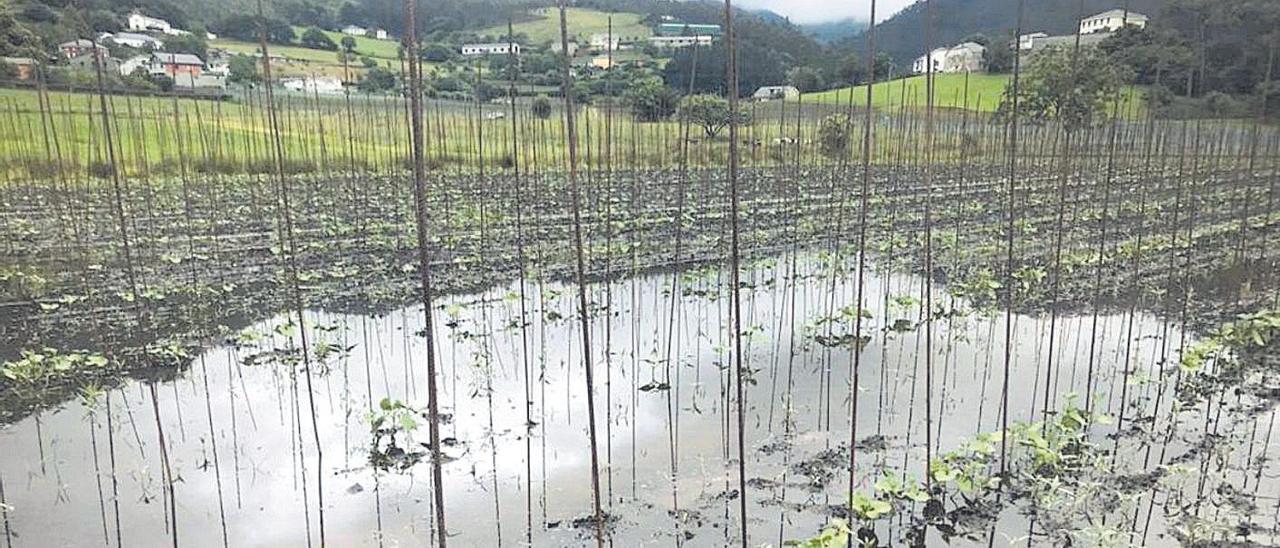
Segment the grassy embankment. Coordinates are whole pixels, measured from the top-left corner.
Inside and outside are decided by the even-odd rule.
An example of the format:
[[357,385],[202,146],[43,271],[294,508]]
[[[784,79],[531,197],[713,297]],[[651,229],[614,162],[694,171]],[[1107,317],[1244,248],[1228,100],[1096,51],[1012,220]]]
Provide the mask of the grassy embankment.
[[[272,54],[286,57],[286,62],[276,64],[273,68],[281,76],[326,76],[342,78],[343,68],[337,51],[307,48],[302,46],[269,44],[268,47]],[[398,59],[399,43],[393,40],[381,40],[365,37],[353,37],[356,42],[355,52],[357,59],[351,61],[350,66],[353,75],[361,74],[366,70],[358,58],[366,57],[374,60],[379,66],[396,72],[400,72],[400,63]],[[233,53],[253,55],[259,52],[259,43],[221,38],[210,42],[211,47],[224,49]],[[336,44],[340,44],[345,35],[339,32],[324,31]],[[299,35],[307,29],[295,27],[295,33]]]
[[[642,23],[643,16],[636,13],[608,13],[595,10],[579,8],[571,8],[566,11],[567,27],[574,30],[571,37],[577,37],[580,45],[587,45],[593,34],[606,34],[609,29],[609,16],[613,17],[613,36],[637,41],[651,36],[651,30]],[[533,47],[559,42],[560,36],[558,10],[548,9],[543,12],[534,15],[534,19],[514,24],[513,29],[516,34],[525,34]],[[508,29],[505,24],[477,30],[478,34],[493,37],[503,37],[507,35]]]
[[[121,166],[127,173],[176,174],[183,166],[176,159],[185,156],[188,169],[236,173],[270,168],[269,137],[260,97],[240,94],[233,101],[219,102],[161,97],[111,97],[113,128],[122,158]],[[282,139],[288,164],[301,172],[340,169],[350,163],[361,169],[400,169],[408,147],[404,104],[398,97],[351,95],[353,125],[349,125],[343,96],[281,96]],[[0,125],[0,170],[20,176],[30,172],[38,178],[52,175],[51,164],[41,136],[49,119],[41,117],[36,92],[29,90],[0,90],[0,108],[13,123]],[[81,172],[106,162],[96,97],[88,93],[53,92],[51,96],[53,115],[49,131],[64,165]],[[428,153],[434,168],[447,170],[474,169],[479,159],[474,104],[431,100],[426,104]],[[615,150],[628,152],[615,166],[672,167],[680,159],[680,124],[673,119],[642,124],[617,111],[614,122]],[[742,129],[745,166],[763,166],[796,162],[794,123],[779,127],[779,115],[795,120],[795,103],[751,103],[752,123]],[[526,169],[558,170],[565,154],[565,141],[558,113],[545,122],[532,118],[523,102],[520,135]],[[816,135],[819,120],[841,110],[848,97],[848,91],[805,96],[799,142],[802,163],[824,162]],[[484,159],[491,168],[507,164],[511,140],[509,119],[485,119]],[[724,163],[728,142],[723,132],[710,139],[697,127],[691,129],[690,161],[693,166],[718,166]],[[593,156],[606,124],[603,106],[586,106],[579,120],[584,140],[591,139]],[[893,122],[886,118],[877,132],[873,162],[892,162],[895,143]],[[980,102],[971,79],[972,107],[987,111],[996,107],[985,99],[998,88],[998,81],[986,77]],[[962,158],[960,143],[936,143],[933,158],[945,162]],[[1000,136],[999,128],[985,124],[974,124],[970,146]],[[889,107],[901,104],[888,93],[877,92],[877,106]],[[887,90],[914,85],[919,79],[876,85]],[[485,105],[486,114],[508,110],[505,105]],[[950,77],[939,81],[939,96],[947,94]],[[534,147],[538,148],[536,165],[531,165]],[[850,147],[855,157],[860,147]]]
[[[976,74],[940,74],[935,76],[935,105],[942,108],[953,109],[967,108],[979,112],[995,112],[999,106],[1006,87],[1012,76],[1005,74]],[[905,104],[909,107],[923,107],[925,103],[926,76],[913,76],[887,82],[877,83],[873,91],[872,107],[892,110]],[[1144,91],[1138,87],[1128,85],[1122,93],[1120,110],[1125,117],[1136,118],[1145,115]],[[806,103],[848,104],[850,87],[821,92],[805,94],[802,100]],[[853,102],[855,106],[865,106],[866,86],[858,86],[853,89]]]

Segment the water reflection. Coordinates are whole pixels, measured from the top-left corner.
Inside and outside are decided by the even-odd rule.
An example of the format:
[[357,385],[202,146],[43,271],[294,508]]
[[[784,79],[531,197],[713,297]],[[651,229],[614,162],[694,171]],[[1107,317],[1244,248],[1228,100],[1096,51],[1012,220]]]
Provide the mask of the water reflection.
[[[517,284],[476,295],[444,298],[437,311],[446,462],[444,490],[451,535],[460,547],[524,543],[528,511],[534,545],[576,545],[590,539],[590,531],[574,522],[590,515],[591,499],[583,375],[573,290],[558,284],[529,284],[529,324],[522,330]],[[728,299],[717,297],[727,280],[714,269],[685,279],[673,324],[669,324],[670,275],[656,274],[593,287],[596,387],[605,511],[614,517],[614,539],[626,546],[672,544],[676,532],[670,512],[674,503],[692,545],[722,544],[737,526],[728,363]],[[178,535],[183,546],[222,546],[224,531],[231,546],[297,546],[318,539],[316,457],[304,378],[297,363],[288,315],[282,315],[208,348],[178,380],[157,387],[157,401],[176,480]],[[850,354],[847,347],[822,346],[848,331],[843,322],[823,322],[853,304],[853,284],[817,273],[790,279],[788,258],[756,265],[744,294],[750,374],[746,416],[751,535],[756,543],[808,536],[828,519],[828,504],[842,504],[846,482]],[[117,515],[124,545],[153,546],[169,542],[153,403],[147,385],[131,381],[91,407],[76,401],[0,430],[1,465],[15,547],[115,543]],[[425,461],[401,471],[376,472],[369,464],[370,421],[383,399],[425,409],[426,395],[422,309],[412,307],[379,318],[314,312],[306,314],[314,351],[316,417],[324,458],[323,482],[327,541],[336,546],[423,545],[432,533],[430,472]],[[868,281],[867,341],[859,383],[860,485],[870,486],[884,467],[921,474],[924,458],[924,330],[919,326],[921,278],[879,273]],[[978,432],[998,430],[1004,337],[1003,312],[980,312],[940,290],[936,308],[948,312],[933,326],[935,439],[940,448],[953,448]],[[1061,317],[1051,335],[1047,317],[1015,316],[1010,405],[1012,420],[1029,420],[1042,405],[1050,335],[1057,337],[1049,392],[1060,406],[1066,393],[1084,393],[1092,318]],[[1097,331],[1095,392],[1100,409],[1117,410],[1121,363],[1148,379],[1182,335],[1154,317],[1103,316]],[[427,429],[422,426],[399,446],[421,452]],[[796,272],[819,272],[817,257],[801,255]],[[1156,390],[1153,382],[1134,387],[1141,395]],[[1026,528],[1014,512],[1011,527]],[[677,364],[667,370],[668,347]],[[112,469],[119,495],[112,498]]]

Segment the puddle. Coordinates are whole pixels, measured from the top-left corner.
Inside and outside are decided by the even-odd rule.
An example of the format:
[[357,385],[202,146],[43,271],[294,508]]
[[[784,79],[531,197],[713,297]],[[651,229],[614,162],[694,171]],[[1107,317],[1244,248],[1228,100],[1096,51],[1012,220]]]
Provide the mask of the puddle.
[[[436,311],[445,443],[444,492],[451,543],[458,546],[524,545],[528,511],[535,546],[590,544],[591,485],[581,348],[573,287],[529,284],[529,386],[521,342],[519,287],[513,284],[478,295],[442,299]],[[610,303],[592,326],[603,503],[618,546],[672,545],[680,535],[692,546],[725,544],[737,531],[736,428],[727,396],[728,298],[714,297],[727,280],[711,269],[685,280],[670,348],[680,363],[666,376],[670,274],[656,274],[592,287],[595,304]],[[318,541],[316,452],[302,368],[278,360],[292,344],[285,314],[240,332],[240,344],[215,343],[175,380],[154,386],[176,485],[178,538],[183,546],[222,546],[224,532],[231,546],[295,546]],[[788,260],[765,261],[744,277],[744,326],[750,326],[746,422],[749,527],[752,545],[811,537],[846,499],[850,352],[816,343],[843,333],[814,321],[854,303],[854,284],[815,274],[787,283]],[[13,547],[115,543],[117,514],[124,545],[156,546],[170,543],[151,387],[133,380],[100,399],[91,415],[83,402],[71,402],[0,429],[0,461]],[[315,416],[322,448],[325,539],[332,546],[424,545],[432,535],[430,467],[426,460],[379,472],[369,465],[370,415],[384,399],[426,409],[425,346],[420,306],[379,317],[308,312],[308,343],[325,358],[312,363]],[[918,325],[921,277],[874,273],[867,283],[867,342],[859,382],[859,487],[869,489],[884,468],[921,476],[924,464],[924,328]],[[933,333],[936,443],[946,451],[980,433],[998,430],[1005,326],[1002,310],[936,319]],[[1100,316],[1093,362],[1098,410],[1118,411],[1122,363],[1133,368],[1129,400],[1149,408],[1157,390],[1155,362],[1175,352],[1183,335],[1157,318],[1140,313]],[[1014,316],[1009,420],[1026,421],[1041,407],[1050,335],[1048,317]],[[1051,393],[1060,407],[1066,394],[1086,392],[1092,316],[1058,318]],[[1027,516],[1003,511],[996,543],[1026,543]],[[428,438],[424,419],[398,445],[412,455]],[[936,287],[938,307],[969,309]],[[802,255],[798,272],[817,272],[816,256]],[[671,486],[673,434],[679,481]],[[1172,541],[1155,530],[1145,542],[1155,545]],[[673,492],[683,530],[678,533],[672,516]],[[526,388],[531,396],[531,426],[525,425]],[[119,497],[111,497],[112,453]],[[106,428],[108,399],[113,430]]]

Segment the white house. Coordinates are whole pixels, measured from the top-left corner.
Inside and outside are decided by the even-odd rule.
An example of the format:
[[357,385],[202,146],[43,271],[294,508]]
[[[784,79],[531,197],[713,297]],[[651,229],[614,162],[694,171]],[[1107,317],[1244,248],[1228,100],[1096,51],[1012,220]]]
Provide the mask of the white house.
[[366,35],[368,31],[364,28],[356,25],[348,25],[341,29],[341,32],[346,35],[362,37]]
[[1096,47],[1109,37],[1109,33],[1091,33],[1091,34],[1052,36],[1038,37],[1033,40],[1027,52],[1029,56],[1028,59],[1032,59],[1034,55],[1051,47],[1068,48],[1066,49],[1074,48],[1077,43],[1083,48],[1091,48]]
[[282,80],[281,84],[285,88],[292,91],[303,92],[310,94],[316,93],[321,94],[339,94],[343,92],[343,86],[340,79],[333,77],[308,77],[306,78],[291,78]]
[[713,42],[713,37],[709,35],[700,35],[696,36],[655,36],[648,39],[650,44],[660,48],[684,48],[696,45],[700,46],[708,46]]
[[929,72],[929,63],[931,59],[934,73],[953,73],[976,72],[982,70],[983,57],[986,50],[985,46],[972,42],[967,42],[950,47],[937,48],[925,56],[921,56],[914,61],[912,67],[913,73],[922,74]]
[[[575,56],[579,49],[579,45],[576,41],[570,40],[568,43],[568,52],[569,56]],[[553,40],[551,47],[551,51],[558,54],[563,53],[562,43],[558,40]]]
[[388,40],[389,36],[386,30],[382,29],[376,29],[372,32],[374,38],[380,40]]
[[1029,50],[1033,48],[1036,40],[1050,37],[1046,32],[1034,32],[1034,33],[1024,34],[1019,37],[1018,44],[1018,48],[1022,50]]
[[766,86],[758,88],[753,95],[753,99],[761,101],[780,99],[786,100],[799,98],[800,92],[795,86]]
[[602,34],[593,34],[590,38],[590,46],[595,49],[606,50],[619,50],[621,43],[621,38],[617,36],[611,36],[606,33]]
[[1081,20],[1079,30],[1080,34],[1087,34],[1101,32],[1114,32],[1127,25],[1139,28],[1145,28],[1149,20],[1147,16],[1136,12],[1119,9],[1112,9]]
[[461,54],[469,56],[488,55],[507,54],[512,53],[519,55],[521,51],[519,43],[496,43],[464,44],[461,48]]
[[163,41],[148,35],[135,33],[123,32],[114,34],[104,33],[99,40],[109,40],[119,45],[140,49],[152,49],[156,50],[163,49],[164,45]]
[[78,39],[60,44],[59,45],[59,50],[63,57],[67,59],[73,59],[96,49],[99,55],[104,57],[107,56],[107,48],[95,42],[85,39]]
[[209,57],[206,62],[206,73],[225,77],[230,75],[229,56],[220,50],[210,50]]
[[169,22],[162,19],[150,17],[137,12],[132,12],[127,19],[127,30],[139,32],[150,31],[171,34],[173,29]]
[[127,76],[132,74],[139,69],[150,72],[151,62],[152,57],[149,55],[137,55],[121,62],[119,68],[121,76]]

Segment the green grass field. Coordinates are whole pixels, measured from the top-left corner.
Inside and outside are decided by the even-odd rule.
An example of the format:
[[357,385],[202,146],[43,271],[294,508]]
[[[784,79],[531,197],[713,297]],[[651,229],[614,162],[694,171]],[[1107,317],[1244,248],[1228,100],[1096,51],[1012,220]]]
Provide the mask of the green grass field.
[[[327,64],[339,64],[337,52],[318,50],[294,46],[286,46],[275,44],[269,44],[268,48],[273,55],[280,55],[293,60]],[[259,44],[228,39],[218,39],[210,42],[210,46],[232,52],[252,55],[259,51]]]
[[[617,37],[641,39],[651,36],[651,30],[640,22],[644,17],[635,13],[608,13],[589,9],[571,8],[566,11],[567,26],[573,30],[573,35],[582,38],[581,43],[588,41],[593,34],[606,34],[609,29],[609,16],[613,15],[613,35]],[[522,33],[529,37],[532,45],[544,44],[558,41],[560,36],[558,10],[548,9],[536,19],[515,24],[513,29],[515,33]],[[478,34],[494,37],[505,36],[508,30],[505,24],[478,30]]]
[[[366,37],[352,37],[355,41],[355,51],[357,55],[370,57],[375,59],[397,61],[400,43],[395,40],[382,40]],[[349,36],[340,32],[332,31],[323,31],[326,36],[333,40],[335,44],[341,44],[343,39]],[[294,26],[294,31],[299,37],[308,29]]]
[[[973,74],[940,74],[935,77],[935,101],[937,106],[962,108],[967,105],[969,109],[985,112],[993,112],[998,108],[1003,92],[1009,80],[1009,75]],[[906,105],[925,105],[926,76],[914,76],[907,78],[874,84],[872,103],[874,107],[885,108]],[[802,100],[806,103],[846,104],[849,100],[850,87],[821,92],[805,94]],[[858,86],[852,89],[854,105],[865,105],[866,86]]]
[[[268,47],[273,56],[278,55],[287,58],[286,62],[274,64],[273,69],[278,76],[292,77],[301,76],[318,76],[343,77],[343,69],[337,52],[300,47],[269,44]],[[400,72],[400,65],[396,55],[397,42],[383,41],[366,38],[357,38],[357,54],[372,58],[381,66],[395,72]],[[226,50],[233,53],[252,55],[259,52],[259,44],[231,39],[219,39],[210,42],[210,46]],[[354,77],[366,71],[360,62],[356,61],[351,63],[349,68]],[[329,33],[338,41],[342,35],[338,33]]]
[[[998,109],[1005,89],[1011,78],[1008,74],[975,74],[939,74],[935,76],[935,106],[943,108],[967,109],[982,112],[993,112]],[[874,84],[872,104],[875,108],[909,107],[923,107],[925,103],[926,76],[914,76],[906,78]],[[1129,85],[1123,93],[1120,110],[1128,117],[1141,117],[1145,112],[1145,103],[1142,99],[1143,90]],[[805,94],[802,99],[806,103],[847,104],[850,98],[850,87],[821,92]],[[858,86],[853,89],[853,105],[865,106],[866,86]]]

